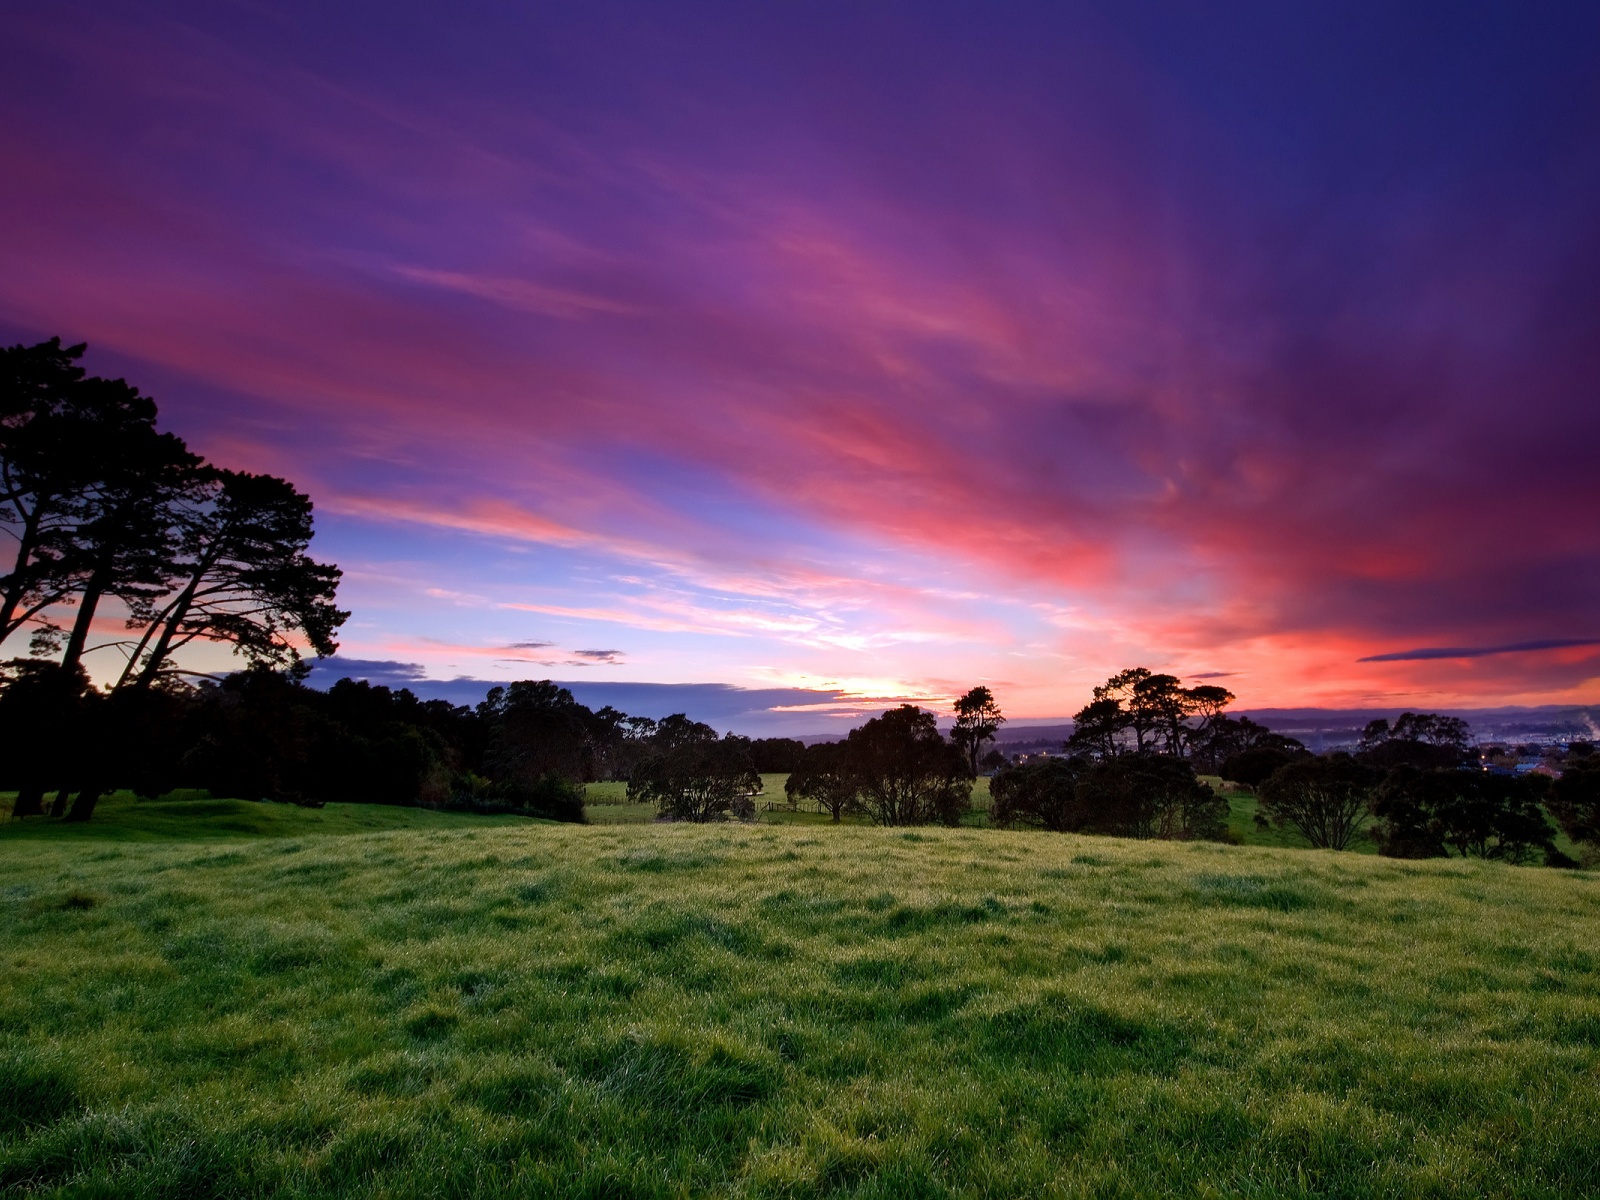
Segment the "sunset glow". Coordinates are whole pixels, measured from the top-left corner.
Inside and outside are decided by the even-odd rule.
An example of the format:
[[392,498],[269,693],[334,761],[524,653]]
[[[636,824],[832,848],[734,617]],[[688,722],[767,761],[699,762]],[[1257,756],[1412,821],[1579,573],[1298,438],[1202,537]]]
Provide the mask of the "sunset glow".
[[0,55],[0,336],[89,342],[88,368],[136,382],[199,453],[291,479],[317,503],[317,554],[343,567],[341,656],[387,679],[536,679],[750,687],[796,730],[989,685],[1014,717],[1065,717],[1122,666],[1218,679],[1247,706],[1444,707],[1600,702],[1600,90],[1593,64],[1600,9],[1477,17],[1372,6],[1322,18],[1286,5],[1235,6],[1227,19],[1139,4],[1007,6],[536,5],[437,10],[109,3],[13,11]]

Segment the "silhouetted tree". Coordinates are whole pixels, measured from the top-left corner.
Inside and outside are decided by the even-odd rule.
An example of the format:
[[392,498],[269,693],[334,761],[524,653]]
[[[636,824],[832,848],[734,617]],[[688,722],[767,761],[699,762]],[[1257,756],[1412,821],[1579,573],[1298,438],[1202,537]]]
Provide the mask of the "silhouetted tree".
[[1074,730],[1064,746],[1069,753],[1104,759],[1118,754],[1120,734],[1128,727],[1128,717],[1118,700],[1112,697],[1102,697],[1091,702],[1073,716]]
[[0,756],[0,786],[17,791],[11,816],[21,818],[43,814],[45,792],[53,786],[58,786],[69,759],[68,748],[77,733],[80,706],[89,688],[89,680],[81,668],[69,674],[58,663],[33,659],[14,659],[0,668],[0,738],[5,750]]
[[512,787],[531,788],[550,772],[580,783],[593,777],[594,752],[588,737],[593,714],[575,700],[570,691],[548,681],[518,681],[491,689],[477,710],[489,733],[485,762],[489,775]]
[[[1308,753],[1302,743],[1291,737],[1276,733],[1247,717],[1234,718],[1219,716],[1205,727],[1204,731],[1191,741],[1191,759],[1198,771],[1222,774],[1225,778],[1256,786],[1279,765],[1293,757],[1303,756]],[[1244,764],[1242,769],[1257,777],[1249,778],[1234,772],[1241,764],[1272,761],[1272,767],[1263,772]],[[1255,751],[1272,751],[1275,755],[1257,760],[1245,757]]]
[[1369,765],[1386,770],[1406,765],[1423,770],[1449,768],[1464,765],[1469,757],[1471,736],[1469,726],[1461,719],[1435,714],[1405,712],[1391,727],[1386,719],[1378,719],[1366,724],[1356,755]]
[[1233,754],[1223,761],[1219,772],[1224,779],[1242,784],[1252,788],[1259,788],[1277,771],[1288,764],[1309,758],[1309,753],[1268,746],[1260,746]]
[[970,807],[972,779],[963,753],[940,735],[934,715],[911,705],[901,705],[851,731],[844,743],[847,762],[856,779],[860,806],[876,824],[896,826],[938,822],[954,826]]
[[1081,831],[1139,838],[1226,840],[1228,802],[1197,780],[1188,762],[1166,755],[1136,753],[1116,756],[1093,764],[1082,774],[1075,797],[1081,812]]
[[[1307,757],[1285,763],[1260,785],[1258,819],[1280,827],[1292,826],[1315,847],[1344,851],[1368,820],[1374,791],[1383,776],[1343,752],[1324,757]],[[1273,751],[1253,751],[1259,755]]]
[[1600,756],[1584,754],[1571,759],[1559,778],[1552,784],[1547,802],[1549,810],[1570,838],[1600,848]]
[[762,782],[749,756],[746,738],[712,739],[685,737],[668,744],[640,762],[632,771],[627,790],[629,800],[656,804],[662,818],[703,823],[729,815],[744,819],[754,816],[754,797],[761,791]]
[[1077,798],[1078,783],[1087,765],[1084,759],[1047,758],[1040,761],[1003,766],[991,779],[990,823],[999,826],[1029,825],[1059,832],[1075,831],[1083,827],[1086,818]]
[[787,773],[795,770],[805,750],[805,744],[797,739],[776,737],[754,739],[751,745],[752,760],[759,773]]
[[1473,771],[1446,769],[1423,770],[1405,765],[1390,772],[1374,796],[1373,813],[1379,819],[1372,832],[1382,855],[1405,858],[1443,857],[1452,850],[1461,855],[1524,863],[1542,853],[1548,863],[1565,866],[1566,859],[1553,846],[1554,831],[1540,805],[1542,787],[1532,780]]
[[955,721],[950,740],[967,756],[970,772],[976,777],[982,744],[993,740],[1005,718],[990,689],[985,686],[976,686],[956,700],[954,705]]
[[118,683],[147,688],[168,668],[174,651],[197,639],[231,644],[252,665],[282,666],[300,661],[293,635],[303,636],[318,655],[329,656],[338,648],[332,634],[349,615],[337,609],[334,599],[341,572],[334,566],[316,562],[306,554],[312,535],[312,503],[288,482],[274,477],[207,469],[177,507],[177,557],[171,568],[177,590],[167,596],[141,598],[129,623],[146,627]]
[[833,823],[839,823],[843,815],[856,807],[858,787],[857,780],[851,769],[845,745],[838,742],[823,742],[804,747],[785,783],[785,791],[791,802],[802,799],[814,802],[831,815]]

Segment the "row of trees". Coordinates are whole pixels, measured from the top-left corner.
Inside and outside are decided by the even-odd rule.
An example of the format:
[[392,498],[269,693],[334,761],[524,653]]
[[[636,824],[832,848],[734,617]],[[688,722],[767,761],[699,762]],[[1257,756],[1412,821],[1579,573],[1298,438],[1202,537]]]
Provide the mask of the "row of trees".
[[47,812],[87,819],[95,797],[111,787],[126,787],[147,798],[182,788],[206,789],[214,795],[318,805],[335,800],[536,815],[574,821],[583,820],[583,782],[599,778],[642,778],[681,747],[714,743],[760,785],[754,771],[787,771],[804,748],[791,739],[718,738],[713,730],[680,714],[659,721],[629,716],[609,707],[593,712],[551,681],[525,681],[494,688],[476,708],[418,699],[413,693],[346,679],[324,691],[307,687],[288,673],[261,667],[193,684],[175,680],[155,689],[83,693],[40,704],[40,693],[60,678],[48,663],[14,663],[0,697],[0,723],[8,748],[0,764],[0,787],[38,799],[14,816]]

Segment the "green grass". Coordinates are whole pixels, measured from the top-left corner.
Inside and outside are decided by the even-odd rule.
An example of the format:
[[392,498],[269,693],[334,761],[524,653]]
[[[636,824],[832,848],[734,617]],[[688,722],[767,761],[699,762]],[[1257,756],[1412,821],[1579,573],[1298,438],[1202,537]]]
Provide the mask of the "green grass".
[[[807,826],[557,825],[333,805],[317,811],[254,805],[151,815],[120,801],[84,830],[43,824],[0,832],[0,1195],[657,1196],[1579,1195],[1600,1193],[1600,877],[1458,860],[1416,863],[1264,847],[1148,843],[1000,831]],[[245,832],[218,827],[248,815],[264,823]]]
[[[481,829],[486,825],[526,824],[525,817],[485,817],[382,805],[331,804],[319,810],[274,803],[211,799],[206,792],[177,792],[158,801],[136,801],[130,792],[116,792],[100,802],[90,823],[75,825],[40,817],[17,821],[0,820],[0,846],[11,840],[69,842],[195,840],[364,834],[394,829],[416,830]],[[0,806],[8,818],[14,795],[9,792],[0,797]]]

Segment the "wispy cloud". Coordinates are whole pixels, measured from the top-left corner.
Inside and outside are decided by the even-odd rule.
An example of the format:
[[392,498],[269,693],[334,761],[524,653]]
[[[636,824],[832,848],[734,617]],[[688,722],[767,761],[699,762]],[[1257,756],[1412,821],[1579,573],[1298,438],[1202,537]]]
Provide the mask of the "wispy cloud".
[[1600,646],[1600,639],[1544,639],[1496,646],[1480,647],[1448,647],[1424,648],[1373,655],[1356,660],[1363,663],[1417,661],[1452,659],[1470,659],[1501,655],[1527,653],[1579,647]]

